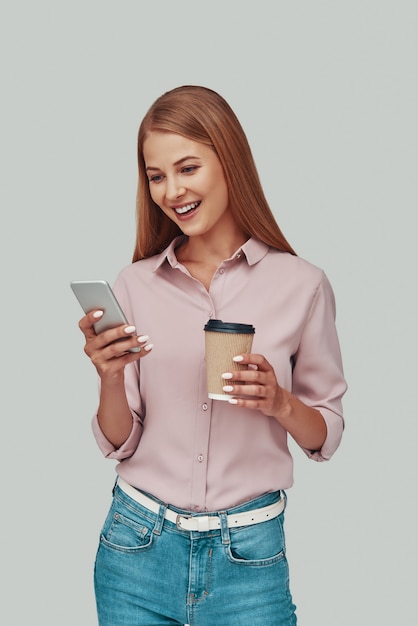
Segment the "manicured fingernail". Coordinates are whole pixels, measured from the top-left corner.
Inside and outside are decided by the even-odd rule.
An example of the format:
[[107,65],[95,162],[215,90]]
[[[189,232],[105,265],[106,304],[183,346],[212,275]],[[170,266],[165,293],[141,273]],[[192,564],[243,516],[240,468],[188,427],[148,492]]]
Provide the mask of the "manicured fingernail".
[[93,317],[97,319],[98,318],[102,317],[104,312],[102,310],[98,310],[93,313]]
[[224,387],[223,385],[223,391],[228,392],[232,392],[233,390],[233,386],[229,385],[225,385]]
[[144,348],[145,351],[149,351],[152,350],[153,346],[154,348],[153,344],[147,344]]
[[238,355],[238,356],[233,357],[233,361],[235,362],[239,362],[243,361],[244,357],[242,355]]
[[148,341],[149,337],[148,335],[140,335],[142,336],[138,336],[137,340],[140,344],[141,343]]
[[125,328],[124,331],[126,334],[130,334],[134,333],[136,329],[135,330],[135,326],[129,326]]
[[238,400],[233,398],[231,398],[227,401],[231,404],[232,404],[236,405],[238,402]]
[[233,378],[233,374],[228,372],[224,373],[220,376],[224,379],[231,379]]

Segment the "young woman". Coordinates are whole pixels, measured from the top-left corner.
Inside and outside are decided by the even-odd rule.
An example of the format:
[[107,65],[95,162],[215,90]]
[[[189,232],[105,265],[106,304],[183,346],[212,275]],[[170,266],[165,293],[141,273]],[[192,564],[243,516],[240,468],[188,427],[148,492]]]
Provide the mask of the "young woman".
[[[246,137],[233,111],[221,96],[206,87],[183,86],[164,94],[153,104],[140,125],[138,141],[139,182],[137,239],[132,264],[121,271],[113,288],[131,324],[95,335],[93,326],[103,311],[92,311],[79,322],[86,339],[85,350],[100,376],[100,403],[92,426],[99,446],[106,457],[119,461],[111,508],[103,527],[95,567],[95,587],[100,626],[202,625],[288,626],[296,624],[295,607],[290,594],[283,525],[287,489],[293,485],[293,463],[287,444],[288,432],[312,460],[328,460],[338,447],[343,430],[341,399],[346,389],[335,325],[335,305],[332,289],[323,271],[297,256],[281,232],[266,201]],[[207,394],[203,328],[210,318],[255,325],[253,353],[234,357],[248,368],[223,374],[228,401],[210,400]],[[140,343],[140,353],[127,351]]]

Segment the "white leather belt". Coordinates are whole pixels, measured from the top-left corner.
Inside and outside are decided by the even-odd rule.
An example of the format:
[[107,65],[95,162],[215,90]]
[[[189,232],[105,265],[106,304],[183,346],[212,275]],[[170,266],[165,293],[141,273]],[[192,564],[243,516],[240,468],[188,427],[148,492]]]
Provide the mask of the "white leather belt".
[[[227,524],[229,528],[247,526],[267,521],[273,519],[281,514],[285,507],[285,500],[282,496],[279,501],[267,506],[249,511],[227,515]],[[175,524],[180,530],[206,532],[212,530],[220,529],[221,525],[219,514],[211,515],[198,515],[178,514],[172,510],[167,508],[165,512],[165,519]],[[152,512],[158,514],[160,510],[160,505],[155,501],[136,489],[119,477],[117,483],[121,490],[134,500]]]

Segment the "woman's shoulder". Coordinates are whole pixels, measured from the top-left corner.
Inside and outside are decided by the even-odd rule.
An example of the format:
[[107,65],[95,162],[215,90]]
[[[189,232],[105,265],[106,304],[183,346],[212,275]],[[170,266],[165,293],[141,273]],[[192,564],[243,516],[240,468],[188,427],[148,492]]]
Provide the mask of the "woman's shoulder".
[[265,272],[270,278],[274,276],[274,282],[277,288],[290,297],[297,295],[302,298],[306,297],[310,301],[321,294],[329,301],[333,301],[334,297],[333,288],[324,269],[318,266],[302,257],[270,248],[268,255],[266,255],[267,264],[265,266]]
[[273,268],[277,269],[277,271],[286,272],[290,277],[311,280],[315,282],[320,282],[323,278],[324,274],[324,270],[320,267],[300,256],[295,255],[272,248],[270,248],[266,258]]
[[141,279],[145,280],[147,276],[152,276],[157,265],[157,256],[147,258],[136,261],[123,267],[119,272],[117,276],[117,282],[125,282],[129,283],[132,281],[136,281]]
[[172,266],[176,264],[175,252],[174,251],[179,242],[182,238],[182,235],[173,239],[167,247],[163,251],[151,256],[134,262],[126,266],[119,272],[118,279],[120,278],[128,280],[154,275],[160,267],[164,266],[166,261]]

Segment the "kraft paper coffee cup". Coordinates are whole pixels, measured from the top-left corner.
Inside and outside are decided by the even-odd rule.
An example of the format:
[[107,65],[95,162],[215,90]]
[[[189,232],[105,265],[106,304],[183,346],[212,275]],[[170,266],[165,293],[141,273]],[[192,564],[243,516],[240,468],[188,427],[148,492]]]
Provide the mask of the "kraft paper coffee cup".
[[222,373],[242,370],[247,368],[247,366],[233,361],[233,357],[241,354],[250,353],[251,351],[255,330],[253,326],[248,324],[225,322],[213,319],[208,321],[204,328],[205,334],[205,346],[207,377],[208,397],[212,399],[223,400],[229,400],[232,396],[223,392],[223,386],[229,382],[221,378]]

